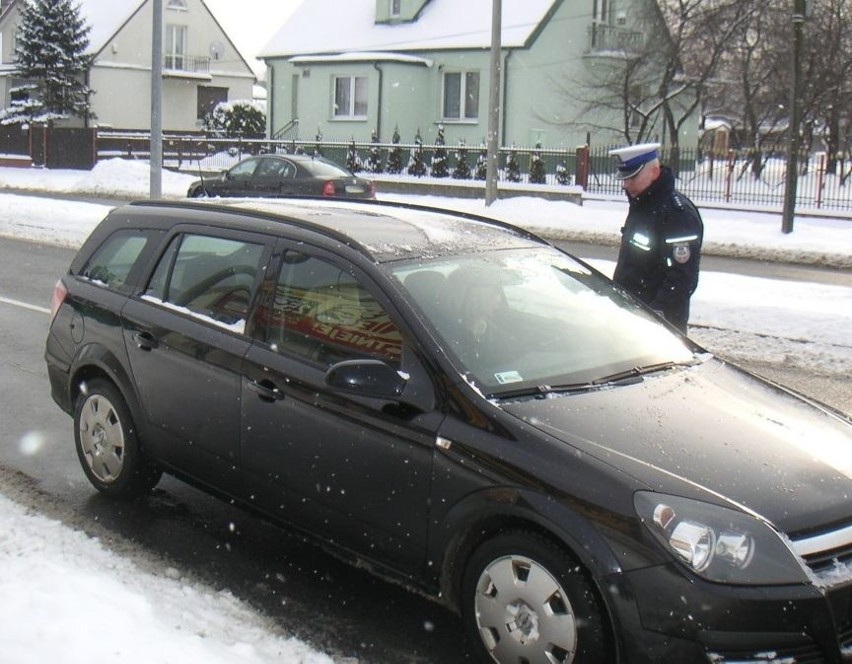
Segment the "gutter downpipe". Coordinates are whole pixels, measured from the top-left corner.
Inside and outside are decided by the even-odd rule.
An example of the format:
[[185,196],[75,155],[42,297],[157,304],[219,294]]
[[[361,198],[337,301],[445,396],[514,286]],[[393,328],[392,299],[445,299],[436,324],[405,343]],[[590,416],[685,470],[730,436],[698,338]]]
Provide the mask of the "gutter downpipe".
[[380,67],[378,62],[374,62],[373,65],[374,69],[378,72],[378,94],[377,107],[376,130],[376,134],[381,142],[381,121],[383,109],[382,110],[383,94],[383,69]]

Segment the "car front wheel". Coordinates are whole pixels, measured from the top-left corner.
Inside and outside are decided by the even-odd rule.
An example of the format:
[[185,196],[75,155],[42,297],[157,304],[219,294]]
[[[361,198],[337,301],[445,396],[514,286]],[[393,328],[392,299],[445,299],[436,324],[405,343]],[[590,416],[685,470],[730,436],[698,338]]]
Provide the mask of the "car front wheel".
[[537,534],[520,531],[501,534],[483,545],[471,556],[462,581],[462,614],[466,631],[477,649],[481,662],[505,664],[523,662],[549,664],[601,664],[611,661],[612,654],[607,651],[603,618],[596,592],[578,564],[567,552]]
[[122,396],[110,382],[102,379],[96,379],[87,383],[76,400],[74,422],[76,450],[85,474],[94,487],[100,491],[115,498],[130,499],[138,497],[150,491],[160,479],[161,471],[146,459],[141,452],[130,412]]

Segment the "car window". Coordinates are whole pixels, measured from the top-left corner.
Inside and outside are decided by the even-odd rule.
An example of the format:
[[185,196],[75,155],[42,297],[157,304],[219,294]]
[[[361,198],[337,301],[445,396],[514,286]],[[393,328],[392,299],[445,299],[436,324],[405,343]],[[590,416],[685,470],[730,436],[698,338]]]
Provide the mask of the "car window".
[[321,159],[314,159],[301,162],[302,167],[312,175],[319,177],[349,177],[353,176],[350,172],[335,164]]
[[170,244],[157,266],[145,293],[147,299],[176,307],[220,325],[243,332],[255,281],[264,253],[264,245],[230,239],[200,235],[177,236]]
[[275,178],[279,177],[279,165],[278,160],[266,158],[268,159],[261,159],[254,176],[258,177]]
[[258,159],[248,159],[230,168],[229,175],[232,177],[250,177],[254,172],[258,164]]
[[266,329],[266,341],[276,350],[289,353],[327,365],[347,359],[364,358],[383,359],[398,369],[402,350],[402,343],[399,329],[376,299],[353,276],[324,260],[298,252],[288,252],[283,263],[271,309],[271,320]]
[[97,249],[81,272],[80,276],[110,288],[118,288],[124,284],[134,264],[146,245],[150,236],[142,234],[138,231],[119,231],[111,236]]

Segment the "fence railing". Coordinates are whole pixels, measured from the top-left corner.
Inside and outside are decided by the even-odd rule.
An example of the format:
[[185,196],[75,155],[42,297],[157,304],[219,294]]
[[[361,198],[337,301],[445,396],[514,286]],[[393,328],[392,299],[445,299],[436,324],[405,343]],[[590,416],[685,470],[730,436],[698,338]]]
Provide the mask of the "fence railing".
[[[288,140],[213,138],[201,135],[166,135],[163,142],[164,167],[191,172],[216,172],[229,168],[246,156],[264,153],[298,153],[319,154],[341,165],[366,174],[389,174],[388,165],[395,152],[402,170],[391,175],[401,178],[418,178],[411,171],[418,151],[424,167],[420,177],[445,177],[449,179],[484,179],[484,146],[355,142],[315,140]],[[675,170],[678,188],[695,201],[747,206],[781,208],[785,196],[786,159],[768,153],[755,160],[755,153],[730,151],[721,155],[680,148],[676,158],[671,150],[662,149],[662,160]],[[500,148],[499,159],[499,181],[546,187],[581,186],[589,195],[622,197],[621,183],[613,177],[613,163],[607,147],[568,149],[511,146]],[[828,171],[828,159],[824,153],[800,156],[796,206],[801,208],[852,211],[852,161],[838,161],[834,172]],[[111,157],[148,158],[150,149],[149,138],[145,133],[98,132],[98,159]]]

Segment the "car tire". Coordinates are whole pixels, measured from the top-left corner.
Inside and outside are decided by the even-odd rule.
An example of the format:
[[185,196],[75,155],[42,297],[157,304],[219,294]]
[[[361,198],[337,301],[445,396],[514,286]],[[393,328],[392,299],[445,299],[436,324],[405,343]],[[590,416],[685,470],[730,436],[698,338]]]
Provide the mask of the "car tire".
[[603,615],[597,594],[580,565],[569,553],[538,534],[524,531],[514,531],[499,535],[479,547],[468,560],[462,580],[461,611],[465,629],[482,663],[555,662],[566,664],[603,664],[611,661],[612,655],[608,651]]
[[94,379],[86,384],[76,400],[74,415],[75,446],[82,467],[91,484],[101,492],[117,499],[133,499],[146,494],[156,485],[162,474],[159,468],[147,460],[141,452],[132,417],[123,397],[113,384],[103,379]]

